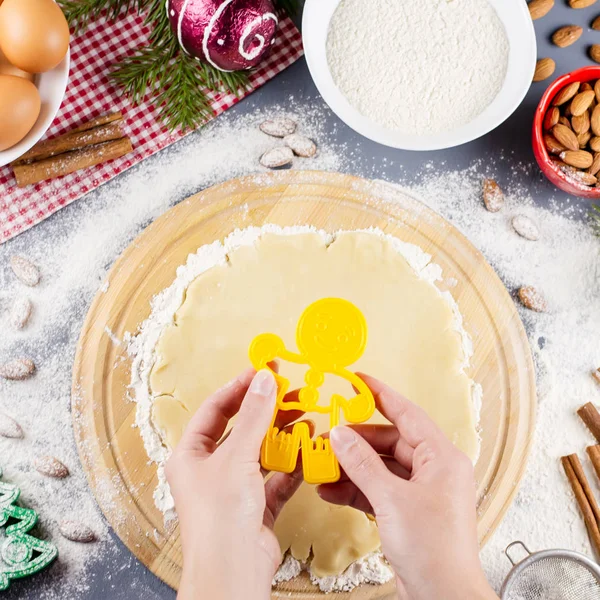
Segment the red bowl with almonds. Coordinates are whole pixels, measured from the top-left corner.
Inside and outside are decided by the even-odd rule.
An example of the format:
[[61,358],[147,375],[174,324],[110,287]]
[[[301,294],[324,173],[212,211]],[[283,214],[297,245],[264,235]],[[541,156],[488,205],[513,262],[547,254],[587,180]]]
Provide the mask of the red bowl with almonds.
[[[589,167],[584,167],[589,157],[570,154],[566,158],[571,162],[577,163],[583,157],[583,162],[576,168],[567,164],[561,159],[560,144],[558,148],[553,148],[553,153],[549,152],[544,135],[550,134],[553,139],[552,131],[548,131],[544,124],[547,114],[549,118],[546,127],[554,121],[548,113],[554,108],[554,104],[560,95],[569,92],[571,84],[580,83],[576,94],[580,92],[582,84],[587,83],[593,86],[595,81],[600,80],[600,65],[585,67],[564,75],[551,84],[544,94],[536,110],[533,127],[533,148],[536,159],[542,171],[551,182],[559,188],[570,194],[596,200],[600,199],[600,189],[593,180],[595,176],[589,177]],[[572,115],[564,115],[565,107],[569,105],[570,100],[559,106],[561,116],[572,122]],[[589,146],[585,146],[582,150],[594,156],[594,152]],[[600,186],[600,172],[596,178]],[[593,164],[592,172],[597,165]]]

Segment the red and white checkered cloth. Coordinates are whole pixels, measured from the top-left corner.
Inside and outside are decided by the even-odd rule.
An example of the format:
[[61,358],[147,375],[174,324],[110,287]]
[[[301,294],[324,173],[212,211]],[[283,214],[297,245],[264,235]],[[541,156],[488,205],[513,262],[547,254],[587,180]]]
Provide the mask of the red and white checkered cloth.
[[[108,79],[111,65],[147,41],[150,30],[143,24],[143,18],[131,12],[114,23],[99,18],[84,33],[72,39],[70,80],[62,107],[45,137],[50,137],[61,134],[92,118],[108,112],[122,111],[125,123],[124,130],[131,140],[134,150],[127,156],[53,180],[49,180],[23,189],[18,188],[10,167],[0,167],[0,244],[30,228],[65,206],[134,165],[183,137],[179,132],[169,133],[158,119],[156,109],[147,101],[134,107]],[[300,58],[303,53],[300,32],[288,17],[281,21],[276,43],[263,64],[250,75],[250,88],[243,96],[210,94],[213,109],[216,116],[265,83]]]

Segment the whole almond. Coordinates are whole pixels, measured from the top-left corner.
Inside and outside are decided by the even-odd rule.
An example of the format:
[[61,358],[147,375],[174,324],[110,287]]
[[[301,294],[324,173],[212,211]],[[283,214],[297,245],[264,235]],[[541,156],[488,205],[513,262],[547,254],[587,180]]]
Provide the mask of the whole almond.
[[600,104],[593,109],[590,119],[590,123],[592,131],[595,136],[600,136]]
[[16,277],[23,283],[28,286],[33,287],[39,283],[40,277],[39,269],[31,262],[27,259],[21,256],[12,256],[10,260],[10,265]]
[[560,116],[560,110],[556,107],[551,107],[547,112],[544,119],[543,126],[545,130],[550,130],[559,122]]
[[539,229],[533,220],[524,215],[518,215],[513,218],[511,222],[514,229],[521,237],[531,241],[537,241],[540,237]]
[[557,140],[564,146],[569,150],[575,151],[579,150],[579,145],[576,134],[568,127],[560,123],[553,127],[552,133]]
[[592,135],[591,131],[587,131],[577,135],[579,146],[582,149],[586,148],[586,147],[592,136]]
[[12,325],[17,329],[22,329],[28,323],[32,310],[32,303],[27,297],[21,297],[14,300],[10,313],[10,320]]
[[26,358],[19,358],[0,365],[0,377],[9,380],[23,380],[32,376],[35,371],[35,364],[30,360]]
[[554,4],[554,0],[532,0],[528,5],[528,6],[532,20],[536,20],[546,15],[553,8]]
[[292,119],[285,117],[276,117],[276,118],[265,121],[260,125],[260,130],[268,135],[275,137],[282,138],[295,132],[297,125]]
[[591,149],[595,152],[600,152],[600,137],[592,137],[589,141],[589,145]]
[[591,25],[592,29],[596,30],[600,30],[600,16],[599,16],[595,18]]
[[595,154],[594,152],[594,158],[592,164],[588,169],[587,172],[592,175],[596,176],[600,171],[600,152],[596,152]]
[[597,381],[596,382],[600,384],[600,368],[599,368],[591,372],[593,378]]
[[552,135],[548,133],[544,135],[544,141],[546,146],[548,150],[551,154],[560,154],[566,150],[567,148],[558,142]]
[[552,36],[552,41],[557,47],[564,48],[569,46],[576,42],[581,36],[583,32],[583,28],[576,25],[570,25],[559,28]]
[[589,82],[583,82],[580,87],[580,91],[592,90],[593,88],[590,84]]
[[533,79],[534,82],[539,82],[548,79],[554,73],[556,68],[556,64],[554,60],[550,58],[542,58],[536,62],[536,67]]
[[596,81],[593,88],[595,92],[596,96],[596,101],[600,101],[600,79]]
[[578,93],[573,99],[570,104],[571,114],[574,116],[580,116],[588,110],[595,97],[595,92],[592,90],[586,90]]
[[596,44],[595,44],[590,47],[589,52],[590,57],[595,61],[595,62],[600,63],[600,45]]
[[570,129],[571,128],[571,124],[569,120],[566,116],[562,116],[562,114],[558,122],[563,125]]
[[569,151],[569,150],[564,152],[559,155],[561,159],[568,165],[572,166],[579,169],[586,169],[592,166],[593,160],[593,155],[585,150]]
[[96,534],[88,526],[76,521],[64,520],[59,525],[59,530],[62,536],[71,541],[82,543],[89,543],[96,540]]
[[13,418],[9,416],[4,413],[0,412],[0,436],[7,438],[17,439],[21,439],[25,436],[21,427]]
[[520,287],[518,291],[518,296],[522,304],[529,309],[538,312],[547,312],[548,308],[547,303],[542,294],[537,291],[534,287],[530,286]]
[[299,134],[292,134],[285,137],[284,141],[289,148],[298,156],[308,158],[314,157],[317,151],[317,146],[311,139]]
[[590,128],[590,116],[588,111],[585,111],[583,114],[571,117],[571,125],[574,132],[579,135],[579,134],[586,133]]
[[35,459],[34,464],[35,469],[41,474],[51,478],[64,479],[69,475],[69,470],[63,463],[53,456],[42,456]]
[[597,0],[569,0],[569,4],[571,8],[577,9],[581,9],[586,8],[596,3]]
[[571,167],[567,166],[563,170],[567,178],[572,182],[578,185],[588,186],[592,186],[597,184],[598,180],[596,176],[590,174],[585,171]]
[[283,167],[292,164],[294,157],[294,152],[287,146],[285,147],[276,147],[264,153],[260,159],[260,164],[271,169]]
[[567,102],[573,98],[578,92],[580,87],[581,83],[576,81],[566,86],[566,87],[559,91],[552,102],[553,106],[559,106]]
[[501,210],[504,205],[504,195],[501,189],[495,180],[491,179],[485,179],[483,185],[483,198],[486,209],[490,212],[497,212]]

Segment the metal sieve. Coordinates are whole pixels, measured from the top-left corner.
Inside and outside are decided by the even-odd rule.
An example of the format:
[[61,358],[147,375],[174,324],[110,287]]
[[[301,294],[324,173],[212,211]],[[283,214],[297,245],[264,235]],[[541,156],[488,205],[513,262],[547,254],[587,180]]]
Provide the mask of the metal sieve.
[[[551,550],[532,553],[523,542],[515,541],[506,548],[505,553],[513,566],[501,590],[501,600],[600,600],[600,567],[582,554],[566,550]],[[517,563],[511,556],[510,551],[517,546],[521,546],[528,556],[521,561]]]

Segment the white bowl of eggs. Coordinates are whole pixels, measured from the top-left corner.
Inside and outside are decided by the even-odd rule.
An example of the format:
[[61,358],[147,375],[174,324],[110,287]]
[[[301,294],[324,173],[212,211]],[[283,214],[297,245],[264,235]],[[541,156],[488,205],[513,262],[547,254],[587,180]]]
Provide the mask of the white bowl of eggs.
[[21,156],[37,143],[51,125],[61,105],[67,86],[70,60],[69,45],[69,27],[61,10],[53,0],[0,0],[0,166],[8,164]]

